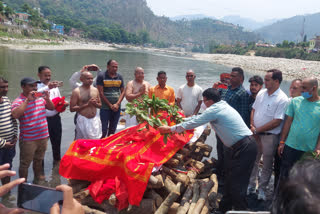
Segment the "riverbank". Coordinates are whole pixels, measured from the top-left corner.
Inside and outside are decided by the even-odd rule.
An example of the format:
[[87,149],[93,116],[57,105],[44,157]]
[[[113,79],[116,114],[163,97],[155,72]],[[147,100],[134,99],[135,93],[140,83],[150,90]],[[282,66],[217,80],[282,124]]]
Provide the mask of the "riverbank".
[[308,61],[296,59],[275,58],[254,56],[247,56],[227,54],[192,54],[193,58],[200,60],[206,61],[231,67],[242,67],[246,71],[253,73],[257,72],[255,71],[263,72],[267,70],[276,68],[282,71],[285,79],[290,79],[310,77],[313,76],[320,79],[320,62],[316,61]]
[[181,51],[178,49],[160,49],[156,48],[119,44],[113,44],[101,42],[95,42],[83,40],[65,40],[63,41],[27,39],[1,38],[1,42],[0,46],[2,46],[18,50],[104,50],[106,51],[124,48],[139,51],[145,51],[160,54],[187,57],[191,57],[197,60],[206,61],[230,67],[242,67],[247,72],[254,74],[258,73],[260,74],[267,70],[275,68],[280,70],[284,73],[284,78],[289,80],[297,78],[303,78],[313,76],[320,79],[320,61],[308,61],[296,59],[274,58],[267,57],[249,56],[226,54],[213,54],[193,53]]

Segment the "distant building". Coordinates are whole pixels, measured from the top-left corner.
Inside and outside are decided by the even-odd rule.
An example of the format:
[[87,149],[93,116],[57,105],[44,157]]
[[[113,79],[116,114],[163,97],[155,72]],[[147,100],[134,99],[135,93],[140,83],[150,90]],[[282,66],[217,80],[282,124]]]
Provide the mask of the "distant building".
[[256,43],[256,47],[275,47],[275,45],[266,43]]
[[76,37],[80,38],[83,33],[83,31],[81,30],[79,30],[75,28],[71,28],[68,34],[69,36]]
[[29,18],[31,15],[27,13],[23,12],[16,12],[15,15],[16,15],[16,19],[26,22],[29,22]]
[[62,25],[52,24],[51,31],[56,32],[59,34],[63,35],[64,33],[64,26]]
[[309,52],[318,52],[320,49],[320,36],[316,36],[316,37],[310,40],[309,43]]

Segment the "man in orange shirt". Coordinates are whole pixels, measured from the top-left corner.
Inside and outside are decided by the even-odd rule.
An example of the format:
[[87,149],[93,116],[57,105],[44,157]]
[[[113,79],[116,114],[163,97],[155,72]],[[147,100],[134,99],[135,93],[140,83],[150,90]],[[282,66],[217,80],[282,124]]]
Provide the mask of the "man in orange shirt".
[[149,96],[151,99],[153,94],[160,99],[166,99],[170,105],[174,105],[175,103],[175,96],[174,89],[171,87],[166,85],[167,78],[166,73],[165,71],[159,71],[157,77],[158,85],[154,86],[155,87],[150,88],[149,92]]

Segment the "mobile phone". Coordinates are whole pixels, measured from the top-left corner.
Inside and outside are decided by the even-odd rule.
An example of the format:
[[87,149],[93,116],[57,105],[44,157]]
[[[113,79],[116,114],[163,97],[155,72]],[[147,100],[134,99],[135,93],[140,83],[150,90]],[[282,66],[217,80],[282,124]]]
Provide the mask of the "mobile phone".
[[41,97],[45,97],[45,94],[42,92],[36,92],[35,94],[34,92],[34,97],[37,98]]
[[96,66],[90,66],[86,69],[89,71],[97,71],[98,69],[98,67]]
[[54,204],[58,202],[61,205],[63,201],[63,192],[56,190],[52,188],[45,187],[28,183],[23,183],[19,185],[18,190],[18,197],[17,204],[19,208],[35,211],[42,213],[50,213],[50,209]]

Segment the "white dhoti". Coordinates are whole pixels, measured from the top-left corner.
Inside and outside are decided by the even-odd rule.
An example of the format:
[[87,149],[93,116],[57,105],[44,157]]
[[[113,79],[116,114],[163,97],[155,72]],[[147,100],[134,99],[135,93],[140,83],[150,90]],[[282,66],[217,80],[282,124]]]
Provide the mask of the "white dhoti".
[[100,118],[97,113],[96,116],[92,118],[87,118],[79,114],[78,114],[76,126],[76,139],[100,139],[102,135],[102,130]]
[[128,114],[126,114],[125,117],[126,122],[125,125],[126,128],[138,125],[138,123],[136,117],[137,116],[132,116],[132,117]]

